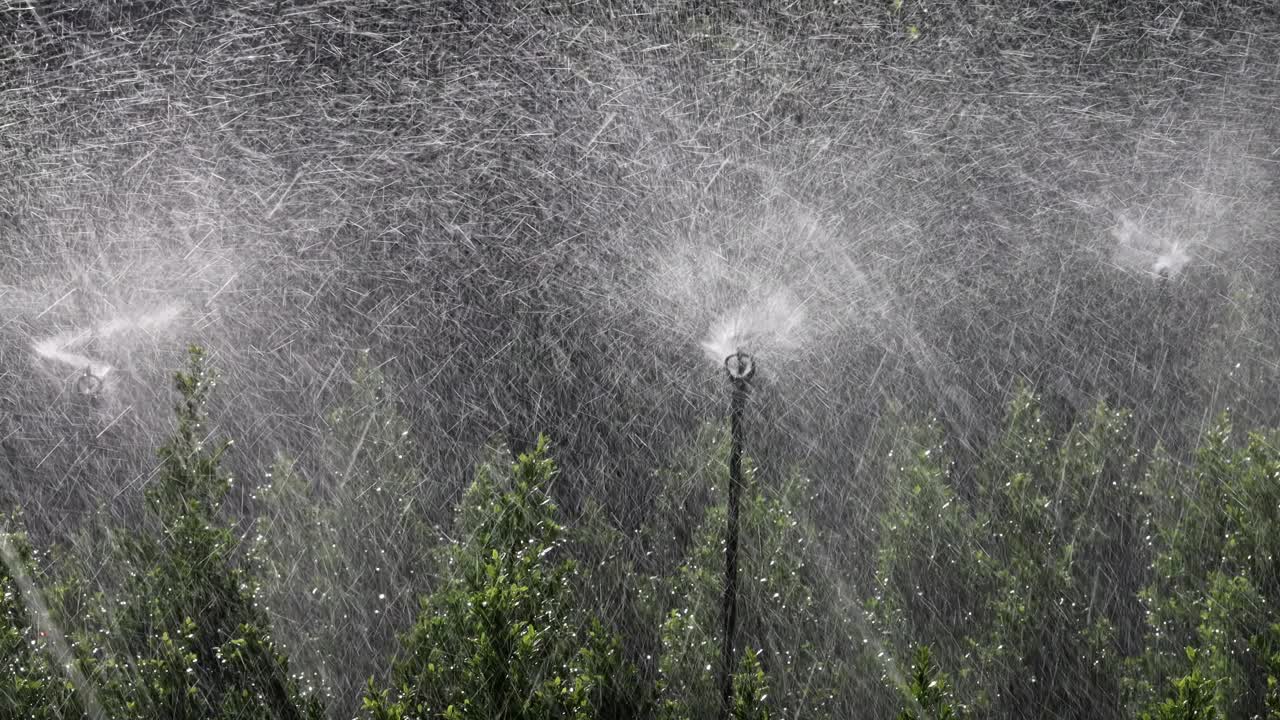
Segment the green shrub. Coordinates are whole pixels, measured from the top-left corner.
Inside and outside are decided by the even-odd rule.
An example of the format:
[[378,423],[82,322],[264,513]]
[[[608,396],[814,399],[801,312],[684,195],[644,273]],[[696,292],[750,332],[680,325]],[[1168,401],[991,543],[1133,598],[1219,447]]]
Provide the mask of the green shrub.
[[1172,696],[1164,699],[1151,710],[1142,713],[1141,720],[1217,720],[1221,717],[1216,708],[1217,693],[1214,682],[1202,674],[1199,666],[1199,657],[1194,650],[1188,649],[1186,657],[1192,667],[1188,675],[1172,680]]
[[500,474],[493,462],[482,465],[463,499],[455,541],[445,548],[441,586],[423,600],[421,612],[411,631],[403,639],[392,690],[378,691],[372,681],[365,699],[365,712],[374,719],[407,718],[546,720],[562,718],[630,717],[634,711],[627,701],[625,676],[632,672],[621,660],[619,643],[586,613],[573,606],[570,581],[573,563],[561,557],[564,535],[546,491],[556,471],[544,436],[533,451],[520,456],[507,474]]
[[[400,646],[389,684],[366,676],[362,713],[373,720],[587,720],[596,718],[686,720],[718,716],[724,510],[719,495],[727,475],[724,432],[713,426],[661,474],[654,524],[627,537],[590,504],[572,533],[563,528],[549,492],[558,472],[545,438],[513,463],[495,447],[462,497],[452,531],[428,533],[422,522],[407,428],[365,359],[356,368],[350,400],[331,414],[333,474],[313,483],[283,459],[260,494],[264,509],[256,552],[244,546],[223,507],[232,482],[221,463],[231,443],[211,440],[205,410],[217,378],[194,348],[187,369],[177,374],[178,428],[163,446],[141,526],[127,530],[94,526],[86,531],[101,547],[38,555],[13,521],[0,534],[0,718],[124,720],[244,718],[319,720],[325,711],[271,636],[266,607],[284,607],[302,620],[288,629],[336,689],[351,681],[342,645],[377,632],[369,621],[420,588],[429,590]],[[1143,720],[1280,720],[1280,571],[1280,452],[1275,434],[1255,433],[1236,443],[1225,415],[1209,432],[1186,470],[1158,452],[1149,463],[1135,445],[1128,415],[1100,404],[1061,438],[1052,437],[1034,396],[1024,391],[1013,398],[1008,426],[965,477],[948,460],[944,436],[933,426],[903,434],[891,454],[873,587],[861,594],[830,568],[822,533],[807,518],[810,482],[797,472],[768,489],[748,461],[742,511],[739,648],[730,713],[734,720],[837,716],[857,701],[869,712],[892,705],[900,720],[957,720],[963,717],[1125,717]],[[111,561],[101,582],[89,572],[103,557]],[[254,568],[265,570],[270,586],[260,590]],[[861,607],[844,601],[850,594],[870,596]]]
[[188,369],[175,375],[179,399],[176,431],[160,449],[160,474],[146,496],[153,529],[123,533],[123,563],[128,574],[118,612],[109,619],[110,636],[98,638],[115,654],[111,667],[116,677],[106,679],[118,717],[181,720],[252,717],[285,720],[319,719],[324,713],[319,701],[300,692],[288,669],[288,660],[273,646],[265,614],[255,601],[256,581],[247,571],[232,525],[219,512],[232,481],[220,464],[231,443],[211,441],[205,407],[217,376],[207,368],[202,350],[191,348]]
[[[77,694],[71,672],[60,664],[68,660],[54,641],[60,630],[53,626],[36,580],[40,571],[31,545],[23,531],[4,528],[0,530],[0,717],[39,720],[53,720],[88,716]],[[82,686],[79,691],[92,693],[94,689]],[[18,525],[16,518],[5,524]]]
[[917,648],[910,681],[905,689],[908,707],[899,714],[897,720],[958,720],[959,716],[950,700],[951,689],[947,677],[936,664],[927,645],[922,645]]
[[[816,543],[821,537],[804,513],[810,482],[801,475],[790,475],[781,487],[769,492],[758,483],[755,469],[749,460],[744,461],[744,490],[741,502],[737,648],[753,648],[752,663],[761,664],[771,690],[758,709],[778,717],[820,718],[832,714],[837,697],[862,687],[855,662],[864,655],[860,637],[839,598],[834,580],[824,572]],[[683,562],[666,578],[655,578],[651,596],[661,608],[660,650],[657,683],[662,718],[716,718],[722,701],[719,681],[725,558],[723,541],[727,510],[716,490],[728,482],[724,437],[709,433],[698,450],[705,463],[684,469],[692,475],[668,477],[664,494],[702,494],[701,484],[710,485],[709,502],[686,546]],[[679,548],[679,539],[658,538],[651,545]],[[659,523],[653,531],[674,536],[681,531]]]
[[766,674],[759,660],[759,652],[752,648],[745,648],[739,667],[733,678],[732,716],[733,720],[769,720],[770,715],[768,708],[769,691]]
[[1122,703],[1120,673],[1126,653],[1114,629],[1136,614],[1126,583],[1135,588],[1133,552],[1137,521],[1136,457],[1127,414],[1100,405],[1055,446],[1034,396],[1023,390],[1012,400],[1008,428],[983,454],[970,488],[959,488],[936,428],[910,434],[890,475],[890,505],[883,524],[875,592],[868,609],[885,645],[898,658],[908,657],[912,644],[928,644],[957,677],[957,709],[998,716],[1057,717],[1064,707],[1094,718],[1118,716]]
[[1169,471],[1153,478],[1148,490],[1152,511],[1150,522],[1156,553],[1152,563],[1153,580],[1143,593],[1151,631],[1148,650],[1139,665],[1143,681],[1135,682],[1135,705],[1152,705],[1155,689],[1188,678],[1184,648],[1195,648],[1195,668],[1211,691],[1217,716],[1229,720],[1262,717],[1275,708],[1277,625],[1280,621],[1280,573],[1275,562],[1280,553],[1280,455],[1275,434],[1251,433],[1243,445],[1233,443],[1230,421],[1224,414],[1206,434],[1187,478]]
[[264,603],[279,616],[277,631],[294,649],[294,661],[315,672],[322,686],[334,696],[335,711],[350,713],[369,675],[383,677],[396,642],[395,633],[413,622],[419,596],[426,591],[430,549],[440,539],[431,531],[421,499],[423,473],[406,422],[382,373],[372,365],[367,352],[359,353],[345,398],[328,412],[320,469],[309,472],[291,458],[280,456],[256,494],[259,504],[259,548]]

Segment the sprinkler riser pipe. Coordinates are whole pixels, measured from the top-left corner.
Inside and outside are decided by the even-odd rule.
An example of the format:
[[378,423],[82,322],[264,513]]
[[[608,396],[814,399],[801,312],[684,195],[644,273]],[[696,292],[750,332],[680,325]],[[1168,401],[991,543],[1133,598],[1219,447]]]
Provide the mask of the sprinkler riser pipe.
[[732,690],[736,653],[735,639],[737,619],[738,555],[741,492],[743,487],[741,465],[744,441],[743,420],[749,389],[749,382],[755,371],[754,361],[746,353],[738,352],[726,358],[725,366],[733,386],[731,406],[731,444],[729,462],[729,479],[725,549],[725,579],[722,609],[721,688],[722,696],[721,719],[728,720],[732,707]]

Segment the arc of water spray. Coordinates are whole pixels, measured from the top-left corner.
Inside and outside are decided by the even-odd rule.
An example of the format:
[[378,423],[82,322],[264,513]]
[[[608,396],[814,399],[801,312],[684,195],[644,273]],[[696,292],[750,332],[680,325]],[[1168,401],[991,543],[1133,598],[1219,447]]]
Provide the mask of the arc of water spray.
[[81,331],[60,333],[33,343],[33,350],[40,356],[66,364],[81,370],[86,370],[99,379],[104,378],[112,369],[110,365],[69,349],[74,346],[87,341],[95,335],[92,331]]
[[33,350],[40,356],[69,365],[86,373],[77,381],[77,386],[82,392],[97,391],[113,368],[107,363],[70,349],[93,338],[107,338],[130,329],[147,330],[158,328],[174,320],[181,311],[181,305],[174,304],[144,315],[133,317],[119,317],[90,329],[61,332],[33,343]]

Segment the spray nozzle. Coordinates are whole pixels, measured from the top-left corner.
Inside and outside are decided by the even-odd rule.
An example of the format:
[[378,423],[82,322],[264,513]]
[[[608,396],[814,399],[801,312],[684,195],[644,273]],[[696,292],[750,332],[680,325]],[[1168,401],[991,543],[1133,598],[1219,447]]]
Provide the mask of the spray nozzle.
[[103,386],[103,379],[93,374],[91,366],[87,366],[83,374],[77,379],[75,387],[78,393],[87,396],[96,396],[101,390]]
[[750,380],[754,374],[755,370],[754,361],[750,355],[742,351],[738,351],[733,354],[727,356],[724,363],[730,379],[736,382],[744,382]]

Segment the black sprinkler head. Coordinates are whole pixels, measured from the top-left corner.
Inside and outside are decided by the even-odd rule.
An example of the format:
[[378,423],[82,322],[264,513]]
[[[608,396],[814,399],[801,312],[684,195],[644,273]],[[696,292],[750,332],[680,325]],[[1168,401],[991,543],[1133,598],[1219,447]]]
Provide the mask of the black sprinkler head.
[[750,355],[740,350],[725,358],[725,367],[731,380],[738,382],[743,382],[748,381],[753,377],[755,370],[754,361]]
[[76,390],[79,394],[87,396],[96,396],[101,390],[103,386],[103,379],[94,375],[90,367],[86,367],[83,375],[78,378],[75,385]]

